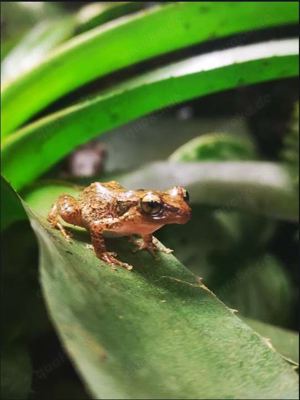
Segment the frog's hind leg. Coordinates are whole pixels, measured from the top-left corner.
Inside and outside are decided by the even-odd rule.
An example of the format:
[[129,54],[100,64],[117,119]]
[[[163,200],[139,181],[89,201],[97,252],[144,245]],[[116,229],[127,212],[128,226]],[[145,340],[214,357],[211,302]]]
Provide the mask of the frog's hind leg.
[[82,226],[81,214],[79,205],[76,199],[69,195],[61,195],[57,200],[52,207],[47,219],[53,227],[59,229],[65,238],[66,240],[70,240],[70,233],[66,231],[62,224],[60,223],[60,219],[61,219],[71,224],[75,225]]
[[115,265],[122,267],[130,271],[133,267],[131,265],[121,261],[116,258],[117,253],[107,251],[106,248],[103,236],[101,234],[95,235],[96,234],[91,234],[92,244],[97,257],[103,261],[111,265],[114,270]]

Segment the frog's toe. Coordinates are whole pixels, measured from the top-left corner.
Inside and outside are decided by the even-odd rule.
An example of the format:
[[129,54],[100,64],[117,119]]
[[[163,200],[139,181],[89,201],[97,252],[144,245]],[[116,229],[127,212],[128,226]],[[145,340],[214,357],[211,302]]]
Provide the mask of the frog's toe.
[[173,252],[175,250],[166,247],[162,244],[155,238],[153,236],[153,244],[157,250],[158,250],[164,253],[169,254]]
[[161,249],[160,247],[160,251],[167,254],[170,254],[174,252],[174,250],[166,247],[164,245]]
[[65,240],[69,243],[72,243],[72,234],[68,233],[70,232],[66,233],[67,232],[63,233],[63,236]]
[[133,253],[135,253],[142,250],[146,250],[152,254],[153,255],[155,255],[155,253],[157,250],[157,248],[151,243],[147,243],[142,239],[137,239],[135,242],[136,247],[133,249],[132,250]]
[[119,266],[124,268],[130,271],[131,270],[133,269],[133,266],[124,262],[121,261],[116,258],[117,254],[113,252],[106,252],[101,255],[101,259],[110,265],[114,271],[116,268],[116,266]]
[[122,265],[120,265],[129,271],[131,271],[133,268],[133,266],[127,263],[122,263]]

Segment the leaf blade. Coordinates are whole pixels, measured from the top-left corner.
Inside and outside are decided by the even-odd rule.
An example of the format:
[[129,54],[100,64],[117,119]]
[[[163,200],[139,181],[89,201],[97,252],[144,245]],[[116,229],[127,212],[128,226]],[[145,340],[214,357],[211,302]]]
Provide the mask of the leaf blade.
[[[217,37],[222,37],[244,31],[297,22],[298,14],[298,5],[291,2],[287,3],[277,3],[276,7],[271,3],[236,3],[234,8],[235,18],[229,17],[232,13],[232,6],[230,2],[219,4],[217,9],[213,3],[206,2],[192,3],[181,3],[180,2],[142,13],[118,24],[113,29],[96,30],[71,41],[61,48],[57,53],[21,78],[3,89],[2,94],[2,133],[3,137],[16,128],[36,112],[71,90],[93,79],[124,67],[157,55]],[[120,47],[126,48],[126,52],[119,52]],[[257,15],[265,16],[258,19]]]
[[113,128],[156,110],[190,99],[230,88],[238,87],[241,83],[248,84],[296,75],[298,68],[298,59],[296,55],[298,51],[297,40],[277,41],[247,46],[196,57],[189,60],[166,67],[123,84],[111,91],[94,99],[54,114],[28,126],[14,134],[4,142],[2,148],[3,174],[13,185],[17,190],[26,185],[69,152],[75,147]]
[[[133,263],[136,267],[133,273],[123,270],[112,272],[109,267],[102,263],[85,247],[86,235],[76,235],[73,244],[66,243],[58,233],[49,228],[44,219],[27,208],[42,250],[41,279],[50,313],[62,340],[72,359],[93,396],[108,398],[213,398],[217,397],[244,398],[278,397],[295,398],[297,390],[297,376],[291,367],[283,361],[279,355],[271,350],[262,339],[236,317],[206,288],[171,255],[160,255],[159,260],[154,263],[150,255],[145,254],[131,255],[129,246],[119,240],[110,242],[122,258]],[[50,205],[49,198],[44,197],[45,211]]]
[[271,342],[274,347],[279,353],[295,362],[295,363],[299,363],[299,334],[293,331],[268,324],[258,320],[248,319],[250,318],[241,317],[250,327],[264,337],[271,340]]
[[2,83],[4,86],[8,84],[10,80],[14,80],[19,76],[32,68],[43,60],[46,56],[50,52],[62,42],[70,37],[74,31],[75,21],[70,17],[68,18],[64,17],[59,19],[57,18],[52,20],[44,21],[35,25],[25,36],[6,56],[1,63],[1,73]]

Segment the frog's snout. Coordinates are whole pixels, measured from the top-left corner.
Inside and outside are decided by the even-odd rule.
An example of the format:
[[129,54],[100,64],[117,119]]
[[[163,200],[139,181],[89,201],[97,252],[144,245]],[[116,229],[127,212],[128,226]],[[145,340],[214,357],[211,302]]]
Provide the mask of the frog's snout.
[[177,215],[177,223],[181,224],[185,224],[186,223],[191,219],[192,213],[191,209],[189,208],[190,209],[179,210],[178,214]]

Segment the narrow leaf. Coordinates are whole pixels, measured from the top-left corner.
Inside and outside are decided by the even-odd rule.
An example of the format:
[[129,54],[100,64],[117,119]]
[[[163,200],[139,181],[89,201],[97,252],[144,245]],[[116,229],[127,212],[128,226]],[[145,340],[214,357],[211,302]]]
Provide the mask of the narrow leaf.
[[69,17],[65,17],[60,19],[45,21],[42,22],[33,27],[20,43],[11,50],[4,59],[1,64],[1,81],[4,86],[10,83],[8,82],[15,79],[20,75],[31,69],[43,60],[49,52],[54,49],[62,42],[71,36],[75,27],[75,22],[73,18]]
[[209,2],[173,2],[175,3],[142,12],[137,15],[120,20],[104,28],[100,27],[77,37],[71,40],[38,66],[10,84],[3,87],[2,100],[2,136],[6,135],[18,127],[37,112],[58,98],[76,88],[96,78],[149,58],[211,39],[227,36],[246,31],[293,23],[298,21],[298,4],[291,2],[274,3],[270,2],[259,2],[235,3],[227,2],[216,4]]
[[[157,70],[127,82],[100,96],[54,114],[38,121],[11,135],[3,144],[2,159],[4,176],[10,181],[16,190],[21,188],[43,173],[51,166],[77,146],[114,128],[156,110],[194,98],[223,90],[237,87],[242,84],[248,84],[297,75],[298,71],[298,39],[292,39],[251,45],[198,56]],[[35,98],[31,94],[30,99]]]
[[79,33],[89,30],[115,19],[126,15],[142,9],[146,6],[144,2],[139,2],[129,1],[127,2],[94,2],[82,7],[76,16],[76,19],[78,26],[76,30]]

